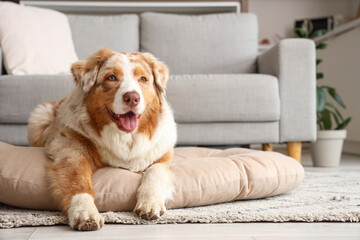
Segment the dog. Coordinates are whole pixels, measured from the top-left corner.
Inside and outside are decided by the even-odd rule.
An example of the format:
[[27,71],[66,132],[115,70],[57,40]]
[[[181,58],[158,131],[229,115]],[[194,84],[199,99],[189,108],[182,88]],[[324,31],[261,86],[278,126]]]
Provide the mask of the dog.
[[59,101],[49,101],[38,106],[30,115],[28,127],[29,142],[31,146],[45,147],[47,155],[50,159],[48,170],[52,194],[60,209],[68,216],[70,227],[76,230],[86,231],[100,229],[104,224],[104,220],[95,206],[93,189],[91,179],[92,173],[98,169],[107,166],[126,169],[136,172],[144,172],[141,184],[137,191],[137,201],[134,210],[140,217],[149,220],[156,219],[166,212],[165,202],[170,199],[173,191],[173,175],[169,167],[172,158],[177,136],[175,123],[172,110],[166,100],[165,95],[166,84],[169,78],[169,72],[167,66],[149,53],[136,52],[132,53],[119,53],[103,48],[84,60],[76,62],[70,68],[75,82],[75,87],[69,96]]

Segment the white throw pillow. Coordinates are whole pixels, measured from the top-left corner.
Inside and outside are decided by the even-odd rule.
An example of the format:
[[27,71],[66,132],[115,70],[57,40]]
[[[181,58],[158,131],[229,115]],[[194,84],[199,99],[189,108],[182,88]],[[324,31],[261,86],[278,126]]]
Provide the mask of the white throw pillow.
[[72,63],[78,60],[73,43],[69,24],[66,15],[56,11],[52,10],[33,7],[28,7],[9,2],[0,2],[0,45],[2,49],[4,64],[8,74],[20,75],[29,74],[65,74],[70,73],[70,68]]

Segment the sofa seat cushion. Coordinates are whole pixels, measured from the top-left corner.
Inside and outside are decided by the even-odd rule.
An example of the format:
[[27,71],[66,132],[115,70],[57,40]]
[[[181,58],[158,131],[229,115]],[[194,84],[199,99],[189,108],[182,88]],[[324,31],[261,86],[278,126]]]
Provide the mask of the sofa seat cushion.
[[[278,121],[280,117],[280,105],[278,83],[277,78],[269,75],[255,74],[215,74],[213,75],[172,75],[168,83],[167,94],[167,98],[173,108],[176,122],[181,123],[233,122],[261,122]],[[0,77],[0,123],[7,123],[26,124],[30,114],[38,104],[51,100],[59,100],[68,95],[74,86],[73,80],[71,75],[39,75],[17,76],[6,75]]]
[[167,98],[173,108],[176,122],[185,123],[230,122],[254,122],[277,121],[280,119],[280,108],[279,87],[277,78],[269,75],[255,74],[213,74],[209,75],[176,75],[172,76],[168,83],[167,92]]
[[83,59],[89,56],[100,48],[105,47],[118,52],[130,52],[139,51],[139,16],[135,14],[107,15],[81,15],[79,14],[75,15],[69,14],[68,17],[72,33],[75,49],[79,58]]
[[141,51],[150,52],[166,63],[169,67],[172,74],[203,74],[226,73],[254,73],[256,69],[256,62],[258,42],[258,25],[256,15],[249,13],[236,14],[232,13],[220,14],[198,15],[197,16],[155,13],[144,13],[140,15],[141,27]]
[[[212,123],[177,123],[177,144],[181,146],[187,146],[191,145],[194,146],[229,145],[253,144],[272,143],[279,143],[279,122],[235,122],[219,123],[216,122]],[[2,125],[0,125],[0,133],[1,135]]]
[[[167,208],[175,208],[205,205],[244,199],[256,199],[281,194],[296,188],[301,182],[304,176],[304,169],[296,160],[279,153],[258,151],[241,148],[222,150],[203,148],[176,148],[171,168],[176,177],[173,199],[167,203]],[[46,174],[46,166],[48,159],[45,154],[43,148],[25,147],[16,147],[0,142],[0,202],[18,207],[40,209],[58,209],[52,201]],[[125,211],[133,210],[136,200],[136,192],[141,182],[142,174],[118,168],[108,168],[97,169],[92,178],[95,195],[95,203],[100,211]]]
[[49,100],[59,100],[68,95],[74,86],[74,84],[72,77],[69,73],[68,75],[22,75],[24,76],[6,75],[0,76],[0,123],[23,124],[27,124],[30,112],[39,104]]

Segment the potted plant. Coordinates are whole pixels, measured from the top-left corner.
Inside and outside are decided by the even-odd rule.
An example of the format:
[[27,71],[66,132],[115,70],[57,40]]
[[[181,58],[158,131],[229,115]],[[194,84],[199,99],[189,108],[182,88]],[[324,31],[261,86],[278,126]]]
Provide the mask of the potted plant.
[[[319,80],[324,79],[324,74],[320,72],[316,72],[316,78],[318,83],[316,89],[316,100],[317,122],[318,127],[317,136],[317,141],[310,144],[312,158],[314,166],[325,167],[329,167],[338,166],[340,162],[344,139],[346,138],[346,129],[345,129],[351,120],[351,116],[345,119],[339,110],[339,107],[345,109],[346,107],[343,101],[334,88],[329,86],[319,84]],[[296,37],[303,38],[312,38],[321,36],[327,33],[327,30],[321,30],[313,31],[312,25],[310,21],[306,21],[302,28],[295,28],[294,31]],[[328,44],[322,43],[316,45],[316,50],[321,50],[326,49],[327,45]],[[316,59],[316,67],[322,62],[322,59]]]

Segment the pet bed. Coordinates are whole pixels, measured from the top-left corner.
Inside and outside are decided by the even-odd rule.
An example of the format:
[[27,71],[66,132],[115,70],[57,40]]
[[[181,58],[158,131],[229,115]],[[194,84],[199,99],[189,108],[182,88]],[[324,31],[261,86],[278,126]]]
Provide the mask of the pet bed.
[[[176,148],[171,168],[176,177],[175,183],[175,189],[172,200],[168,201],[166,205],[168,209],[206,205],[233,201],[241,199],[257,199],[281,194],[294,189],[300,184],[304,176],[304,170],[301,164],[294,159],[276,152],[268,152],[239,148],[232,148],[224,150],[205,148],[185,147],[187,148]],[[57,210],[57,206],[52,200],[46,174],[46,165],[49,160],[46,156],[44,148],[14,146],[0,142],[0,202],[13,206],[24,208],[44,210]],[[100,211],[132,211],[136,202],[136,192],[141,182],[142,174],[118,168],[108,168],[98,169],[92,176],[95,195],[95,203]]]

